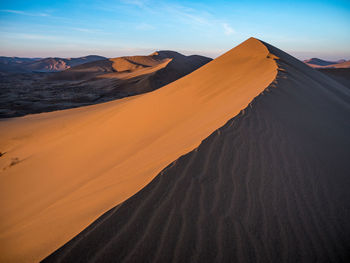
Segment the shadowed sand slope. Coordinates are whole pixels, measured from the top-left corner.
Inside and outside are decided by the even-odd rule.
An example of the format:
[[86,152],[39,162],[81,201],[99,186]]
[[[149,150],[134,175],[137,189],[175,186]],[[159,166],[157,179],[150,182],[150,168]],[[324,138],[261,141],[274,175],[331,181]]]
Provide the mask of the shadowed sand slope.
[[350,154],[350,94],[348,89],[270,45],[265,44],[276,57],[280,72],[274,82],[252,102],[249,106],[202,142],[198,148],[181,157],[166,168],[148,185],[137,194],[106,213],[71,241],[47,258],[43,262],[349,262],[350,226],[349,158]]
[[321,72],[334,79],[345,86],[349,88],[350,88],[350,68],[325,68],[321,69],[317,69]]
[[251,38],[225,54],[188,75],[158,90],[145,94],[102,104],[80,108],[4,120],[0,121],[0,150],[3,154],[0,158],[0,261],[17,262],[32,262],[42,259],[71,239],[102,214],[131,196],[144,187],[168,164],[197,147],[199,143],[241,111],[275,79],[277,72],[277,65],[265,45],[256,39]]

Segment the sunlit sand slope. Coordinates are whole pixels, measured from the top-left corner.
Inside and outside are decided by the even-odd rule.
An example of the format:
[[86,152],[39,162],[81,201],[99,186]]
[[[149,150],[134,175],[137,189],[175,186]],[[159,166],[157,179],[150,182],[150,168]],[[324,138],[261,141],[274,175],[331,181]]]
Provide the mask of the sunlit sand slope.
[[0,150],[3,154],[0,158],[0,244],[0,261],[15,262],[32,262],[44,258],[77,234],[100,215],[128,198],[148,184],[163,168],[180,156],[196,148],[200,142],[242,110],[276,78],[277,66],[265,45],[258,40],[251,38],[239,46],[181,79],[151,93],[93,106],[4,120],[0,121]]
[[199,147],[175,161],[162,171],[150,184],[125,202],[106,213],[70,242],[50,256],[43,262],[280,262],[350,262],[350,223],[350,161],[350,93],[348,89],[283,52],[266,44],[272,54],[277,57],[279,72],[274,82],[254,99],[251,104],[202,142]]

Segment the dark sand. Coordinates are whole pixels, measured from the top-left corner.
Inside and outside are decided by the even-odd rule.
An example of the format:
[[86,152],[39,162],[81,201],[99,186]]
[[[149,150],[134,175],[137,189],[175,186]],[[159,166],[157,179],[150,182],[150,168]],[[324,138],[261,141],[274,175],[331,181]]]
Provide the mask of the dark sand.
[[265,44],[271,52],[270,56],[276,56],[279,72],[274,82],[252,101],[249,106],[202,142],[199,147],[175,161],[166,168],[148,185],[132,197],[106,213],[72,240],[42,262],[350,262],[350,161],[350,91],[340,84],[272,46]]
[[320,68],[322,69],[317,69],[321,72],[332,78],[345,86],[349,88],[350,88],[350,68]]

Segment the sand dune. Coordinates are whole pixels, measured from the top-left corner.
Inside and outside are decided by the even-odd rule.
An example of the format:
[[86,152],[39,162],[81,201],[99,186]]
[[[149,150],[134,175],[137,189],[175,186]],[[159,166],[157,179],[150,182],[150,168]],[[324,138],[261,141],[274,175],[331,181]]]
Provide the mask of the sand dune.
[[102,60],[106,59],[105,58],[105,57],[93,55],[88,56],[76,58],[46,58],[36,61],[32,62],[29,64],[25,65],[25,69],[32,71],[49,72],[55,72],[65,70],[75,66],[90,62]]
[[[157,51],[148,56],[130,56],[113,58],[84,64],[76,67],[71,68],[65,71],[57,73],[51,76],[50,79],[61,80],[74,80],[91,79],[95,77],[104,78],[127,79],[133,78],[138,76],[150,74],[158,71],[164,69],[156,74],[162,75],[157,77],[158,80],[168,84],[181,76],[181,77],[193,71],[194,68],[198,68],[212,60],[206,57],[193,55],[191,56],[186,56],[173,51]],[[169,81],[169,76],[163,76],[165,71],[171,71],[175,69],[175,74],[173,72]]]
[[23,66],[24,65],[40,60],[42,58],[28,58],[14,57],[10,57],[0,56],[0,73],[7,72],[21,72],[26,71]]
[[56,57],[40,58],[27,58],[5,57],[0,57],[0,72],[14,72],[18,73],[23,72],[55,72],[65,70],[78,65],[94,61],[102,60],[106,59],[105,57],[93,55],[88,56],[75,58],[60,58]]
[[213,59],[201,56],[185,56],[173,51],[160,51],[155,54],[147,56],[132,56],[101,60],[88,63],[73,67],[67,70],[55,73],[7,74],[4,75],[0,73],[0,88],[2,92],[2,96],[0,96],[0,117],[15,117],[35,113],[46,112],[71,108],[95,104],[140,94],[157,89],[178,79],[192,72]]
[[[43,262],[349,262],[350,226],[349,158],[350,154],[350,90],[307,66],[280,50],[256,40],[250,40],[242,46],[254,43],[269,48],[269,57],[274,57],[278,66],[278,74],[275,80],[250,103],[247,107],[208,137],[194,150],[178,159],[166,168],[148,185],[135,195],[106,213],[70,242],[50,256]],[[212,63],[219,65],[221,59],[237,55],[235,49]],[[215,96],[220,82],[212,82],[211,88],[215,90],[210,97]],[[234,107],[238,97],[232,97],[230,101],[220,101]],[[270,72],[258,72],[252,78],[258,78]],[[250,54],[258,60],[263,54]],[[227,94],[232,86],[225,86]],[[256,89],[255,84],[245,89]],[[233,68],[246,60],[240,60]]]
[[[74,67],[50,76],[50,79],[59,80],[72,80],[91,79],[95,77],[100,76],[106,77],[105,74],[110,73],[115,73],[114,77],[118,79],[119,73],[127,73],[136,72],[142,69],[149,68],[153,68],[160,65],[166,66],[167,62],[171,60],[170,58],[160,59],[153,58],[152,56],[130,56],[128,57],[120,57],[114,58],[88,63]],[[114,75],[110,75],[111,78]]]
[[343,59],[336,61],[327,61],[316,58],[311,58],[313,59],[306,60],[303,62],[310,66],[317,69],[318,70],[323,73],[339,82],[347,87],[350,87],[350,61],[347,61]]
[[306,63],[306,64],[314,68],[350,68],[350,61],[343,60],[336,61],[334,62],[321,60],[321,59],[314,58],[312,59],[303,61]]
[[339,63],[345,62],[345,60],[335,61],[327,61],[322,59],[316,58],[312,58],[310,59],[304,60],[304,63],[308,64],[309,66],[314,67],[327,66]]
[[350,68],[350,61],[346,61],[341,63],[335,64],[330,66],[329,68]]
[[128,198],[148,184],[164,167],[180,156],[196,148],[206,137],[240,112],[275,79],[277,72],[275,58],[260,41],[252,38],[190,74],[158,90],[141,95],[93,106],[4,120],[0,121],[0,147],[2,154],[0,161],[0,215],[0,261],[15,262],[33,262],[44,258],[77,234],[100,215]]

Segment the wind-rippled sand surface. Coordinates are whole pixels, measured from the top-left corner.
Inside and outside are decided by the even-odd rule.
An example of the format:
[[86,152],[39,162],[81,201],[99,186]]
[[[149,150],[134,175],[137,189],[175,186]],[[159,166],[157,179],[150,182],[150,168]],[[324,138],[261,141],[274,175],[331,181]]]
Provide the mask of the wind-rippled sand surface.
[[270,45],[264,43],[277,60],[279,70],[276,79],[239,114],[213,133],[201,143],[199,147],[175,161],[166,168],[147,186],[128,200],[106,213],[71,241],[47,258],[43,262],[349,262],[350,226],[349,202],[350,166],[349,158],[350,154],[350,94],[348,89]]

